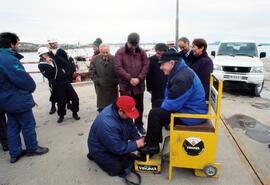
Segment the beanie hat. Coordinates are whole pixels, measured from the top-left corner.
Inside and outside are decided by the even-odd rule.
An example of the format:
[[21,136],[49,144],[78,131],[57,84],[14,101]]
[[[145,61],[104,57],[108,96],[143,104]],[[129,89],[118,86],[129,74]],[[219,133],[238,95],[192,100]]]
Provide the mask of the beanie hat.
[[129,43],[133,45],[137,45],[139,43],[140,39],[140,37],[138,33],[132,32],[134,33],[130,33],[128,36],[128,41],[127,39],[128,43]]

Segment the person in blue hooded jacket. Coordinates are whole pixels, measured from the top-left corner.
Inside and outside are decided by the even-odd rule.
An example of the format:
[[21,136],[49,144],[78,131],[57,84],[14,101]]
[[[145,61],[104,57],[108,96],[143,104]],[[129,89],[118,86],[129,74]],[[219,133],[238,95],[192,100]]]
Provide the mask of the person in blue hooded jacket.
[[[7,137],[10,156],[10,162],[13,163],[17,162],[19,158],[26,154],[29,156],[36,155],[40,155],[44,154],[48,152],[48,148],[38,146],[37,138],[35,128],[36,123],[33,114],[32,109],[35,105],[32,95],[36,87],[35,83],[31,77],[25,70],[20,61],[23,57],[23,56],[16,52],[19,50],[19,38],[15,33],[5,32],[0,34],[0,107],[7,115]],[[20,135],[21,130],[23,136],[26,147],[26,151],[22,149]]]
[[[148,118],[148,127],[146,137],[145,136],[146,146],[140,150],[142,153],[152,151],[156,154],[159,150],[159,145],[162,141],[162,127],[170,123],[170,114],[173,113],[203,114],[207,114],[207,108],[205,100],[205,94],[204,89],[197,75],[187,66],[182,58],[180,58],[178,53],[169,51],[162,55],[160,61],[161,65],[161,69],[168,78],[167,84],[165,90],[165,97],[160,108],[154,108],[150,110]],[[201,124],[206,120],[200,119],[194,119],[180,118],[176,121],[180,124],[191,125]]]
[[94,121],[91,127],[88,138],[88,146],[89,152],[87,156],[90,160],[94,160],[99,166],[111,176],[119,176],[124,177],[125,173],[128,169],[131,169],[135,158],[131,153],[144,146],[144,138],[140,138],[138,133],[134,121],[131,119],[136,119],[139,115],[136,105],[135,101],[132,97],[128,96],[120,96],[116,102],[104,108],[98,115]]

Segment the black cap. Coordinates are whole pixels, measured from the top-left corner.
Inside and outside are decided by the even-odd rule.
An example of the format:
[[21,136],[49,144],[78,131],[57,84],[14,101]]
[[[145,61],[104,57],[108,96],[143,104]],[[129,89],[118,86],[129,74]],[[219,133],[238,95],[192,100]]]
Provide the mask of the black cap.
[[139,34],[134,32],[135,33],[130,33],[128,36],[128,41],[127,39],[128,43],[129,43],[133,45],[137,45],[139,43],[140,39],[140,38]]
[[161,64],[169,61],[172,60],[178,61],[180,58],[180,57],[179,53],[178,53],[174,51],[168,51],[162,54],[160,59],[159,62]]

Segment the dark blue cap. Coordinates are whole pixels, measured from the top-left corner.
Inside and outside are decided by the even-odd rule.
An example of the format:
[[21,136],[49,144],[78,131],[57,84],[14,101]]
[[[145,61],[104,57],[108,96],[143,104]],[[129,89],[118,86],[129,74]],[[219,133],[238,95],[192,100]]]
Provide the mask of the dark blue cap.
[[162,54],[160,59],[159,62],[161,64],[167,62],[171,60],[178,61],[180,57],[179,53],[178,53],[174,51],[168,51]]

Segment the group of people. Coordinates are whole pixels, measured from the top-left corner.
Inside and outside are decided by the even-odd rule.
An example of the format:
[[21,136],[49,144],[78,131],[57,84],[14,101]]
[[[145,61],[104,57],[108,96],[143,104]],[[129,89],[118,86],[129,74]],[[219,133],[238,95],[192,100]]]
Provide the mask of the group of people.
[[[132,152],[139,150],[141,159],[148,153],[154,154],[159,152],[159,145],[162,141],[162,127],[168,127],[170,120],[170,113],[206,114],[207,110],[206,101],[209,95],[209,85],[210,75],[213,69],[213,64],[206,51],[208,45],[204,39],[194,39],[192,46],[187,38],[183,37],[179,39],[177,45],[180,49],[179,53],[176,47],[170,47],[164,43],[159,43],[155,45],[156,54],[148,58],[146,53],[140,46],[140,36],[136,33],[129,33],[126,44],[118,50],[114,57],[110,52],[110,46],[98,39],[93,43],[96,51],[91,60],[90,69],[91,78],[94,83],[95,91],[97,95],[97,107],[99,113],[91,126],[88,138],[88,144],[89,152],[87,156],[90,160],[94,160],[98,165],[110,175],[125,176],[127,169],[131,169],[136,156]],[[33,80],[19,61],[22,57],[18,52],[19,37],[12,33],[6,32],[0,34],[0,108],[1,112],[0,127],[0,140],[4,150],[9,150],[11,158],[9,162],[14,163],[23,155],[39,155],[47,153],[49,149],[45,147],[40,147],[37,143],[35,128],[35,120],[31,109],[35,104],[32,95],[36,87]],[[43,46],[37,51],[40,58],[38,67],[43,75],[48,79],[51,90],[52,114],[56,111],[56,102],[59,116],[58,123],[62,122],[66,113],[66,109],[68,105],[73,113],[74,119],[79,120],[79,98],[71,84],[71,78],[75,75],[74,65],[64,50],[59,47],[56,40],[48,40],[49,48]],[[151,94],[152,108],[149,113],[147,131],[144,129],[143,118],[145,87]],[[177,119],[176,123],[190,125],[201,124],[206,120],[200,119]],[[26,144],[26,151],[22,150],[20,136],[21,130]],[[7,124],[5,124],[7,114]]]
[[62,49],[58,45],[57,40],[53,39],[48,40],[49,48],[45,47],[38,48],[38,54],[40,58],[39,62],[38,67],[41,73],[44,77],[48,79],[50,89],[51,93],[50,100],[52,105],[51,107],[50,114],[53,114],[56,110],[55,104],[57,103],[57,112],[59,116],[57,122],[62,123],[66,114],[66,107],[72,110],[74,120],[78,120],[81,118],[78,116],[79,106],[79,98],[71,83],[76,72],[76,68],[72,58],[68,57],[67,53]]
[[[189,40],[185,37],[180,38],[177,44],[180,49],[180,53],[175,46],[171,46],[164,43],[159,43],[155,45],[156,54],[148,58],[144,50],[139,47],[140,36],[136,33],[132,33],[128,35],[126,44],[116,52],[115,56],[110,55],[108,44],[100,44],[100,53],[94,57],[91,63],[90,69],[97,95],[97,105],[99,112],[90,129],[88,140],[88,144],[89,152],[87,156],[90,160],[94,160],[100,167],[110,175],[126,176],[127,169],[131,169],[136,156],[131,153],[138,150],[140,154],[140,159],[144,160],[147,153],[152,155],[159,152],[159,145],[162,141],[162,127],[168,127],[170,120],[170,113],[207,114],[207,108],[206,102],[209,97],[209,88],[210,76],[213,70],[213,63],[206,51],[207,47],[207,42],[203,39],[194,39],[191,47]],[[148,122],[147,131],[144,129],[142,120],[143,110],[143,99],[145,88],[145,80],[147,90],[151,95],[152,108],[148,115]],[[175,120],[177,124],[193,125],[205,123],[205,119],[192,119],[179,119]]]

